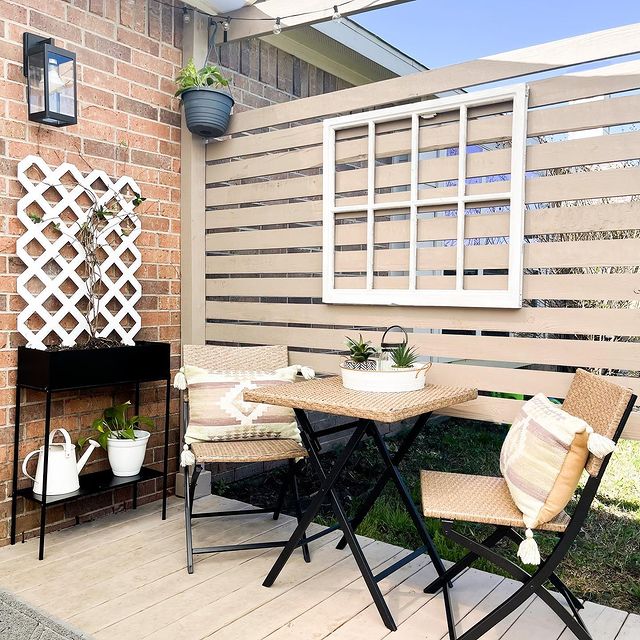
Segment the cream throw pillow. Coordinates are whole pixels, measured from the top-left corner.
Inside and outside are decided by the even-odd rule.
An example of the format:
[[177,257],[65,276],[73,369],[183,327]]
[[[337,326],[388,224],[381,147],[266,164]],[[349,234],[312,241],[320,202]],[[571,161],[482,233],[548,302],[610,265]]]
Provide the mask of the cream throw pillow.
[[539,552],[531,530],[551,520],[561,512],[573,496],[590,452],[602,458],[616,446],[612,441],[595,433],[585,421],[566,412],[558,405],[552,403],[542,394],[538,394],[523,405],[521,411],[512,425],[502,447],[500,459],[500,468],[515,504],[523,515],[523,521],[527,528],[525,541],[520,545],[518,555],[526,564],[540,564]]

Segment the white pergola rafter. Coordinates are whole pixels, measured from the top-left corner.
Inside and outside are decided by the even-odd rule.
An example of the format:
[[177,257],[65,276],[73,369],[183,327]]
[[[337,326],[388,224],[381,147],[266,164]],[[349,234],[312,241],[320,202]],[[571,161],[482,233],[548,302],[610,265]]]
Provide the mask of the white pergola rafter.
[[334,13],[333,6],[338,4],[341,15],[347,16],[414,0],[306,0],[302,3],[298,0],[189,0],[190,5],[204,13],[231,17],[231,28],[227,35],[229,41],[271,34],[276,19],[280,16],[282,30],[331,19]]

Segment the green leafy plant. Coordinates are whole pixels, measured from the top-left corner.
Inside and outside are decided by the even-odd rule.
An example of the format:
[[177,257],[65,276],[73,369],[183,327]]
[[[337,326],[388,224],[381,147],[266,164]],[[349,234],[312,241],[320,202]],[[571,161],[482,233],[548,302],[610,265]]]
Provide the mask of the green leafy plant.
[[360,333],[358,341],[348,337],[346,344],[349,350],[350,359],[355,362],[365,362],[376,353],[376,349],[371,345],[369,341],[365,342]]
[[[142,425],[152,428],[155,426],[151,418],[144,416],[132,416],[130,419],[127,414],[132,402],[128,401],[105,409],[102,415],[93,421],[91,427],[99,433],[96,439],[103,449],[107,450],[107,442],[109,438],[124,440],[125,439],[136,440],[135,429]],[[82,448],[89,438],[85,437],[79,439],[78,446]]]
[[175,94],[176,97],[181,95],[185,90],[196,88],[218,88],[228,86],[229,80],[223,76],[219,68],[213,65],[206,65],[198,70],[192,57],[187,64],[178,74],[176,78],[178,89]]
[[397,368],[407,368],[412,367],[417,360],[419,355],[417,352],[415,347],[411,347],[405,343],[394,348],[390,353],[391,359],[393,363],[392,367]]

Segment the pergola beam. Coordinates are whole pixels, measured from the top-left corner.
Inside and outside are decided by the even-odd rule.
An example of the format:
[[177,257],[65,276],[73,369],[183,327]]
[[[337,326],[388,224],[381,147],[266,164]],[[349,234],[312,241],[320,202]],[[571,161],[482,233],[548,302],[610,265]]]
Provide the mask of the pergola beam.
[[[216,6],[215,0],[189,0],[189,4],[202,12],[231,18],[231,27],[226,37],[230,41],[256,37],[271,34],[276,18],[280,17],[282,30],[331,19],[334,12],[333,6],[338,4],[341,15],[348,16],[392,5],[408,2],[414,0],[351,0],[345,3],[345,0],[309,0],[303,2],[288,0],[263,0],[230,12],[222,13]],[[289,18],[284,17],[296,13],[306,14]],[[222,40],[222,33],[218,38]]]

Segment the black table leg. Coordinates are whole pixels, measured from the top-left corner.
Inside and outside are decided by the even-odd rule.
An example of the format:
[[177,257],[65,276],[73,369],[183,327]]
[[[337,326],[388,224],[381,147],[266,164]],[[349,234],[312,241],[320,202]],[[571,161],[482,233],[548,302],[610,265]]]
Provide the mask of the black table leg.
[[42,488],[42,496],[40,522],[39,555],[39,561],[44,558],[46,524],[47,504],[47,492],[48,476],[49,454],[50,422],[51,414],[51,391],[47,389],[46,393],[45,416],[44,453]]
[[[358,509],[351,521],[354,530],[356,530],[371,509],[383,490],[391,476],[390,468],[386,468],[374,487],[369,492],[365,500]],[[432,412],[420,415],[392,458],[393,465],[398,466],[407,453],[417,437],[424,427]],[[346,547],[346,541],[344,537],[338,542],[337,549],[343,549]]]
[[375,424],[371,421],[369,424],[369,431],[384,462],[386,467],[386,475],[391,478],[394,483],[401,498],[424,545],[427,549],[438,575],[443,575],[445,572],[445,567],[436,549],[432,539],[428,531],[423,517],[418,511],[407,487],[393,460],[384,440]]
[[10,540],[12,545],[16,544],[17,512],[17,501],[18,477],[19,455],[20,424],[21,390],[20,384],[16,384],[15,395],[15,419],[14,438],[13,459],[12,482],[12,507]]
[[[166,520],[167,514],[167,502],[168,480],[168,464],[169,442],[169,430],[170,408],[171,380],[169,376],[166,381],[165,410],[164,448],[163,477],[162,515],[162,520]],[[185,486],[185,492],[187,489]]]
[[336,518],[342,530],[369,591],[386,627],[394,632],[397,628],[374,576],[368,564],[344,509],[334,488],[340,474],[346,465],[365,433],[367,423],[363,421],[356,428],[346,445],[344,450],[335,462],[328,475],[325,471],[313,446],[312,428],[304,411],[295,408],[296,416],[300,424],[303,440],[309,451],[310,460],[321,482],[321,487],[302,517],[297,527],[262,584],[266,586],[271,586],[289,558],[301,541],[304,533],[320,509],[325,497],[329,495]]

